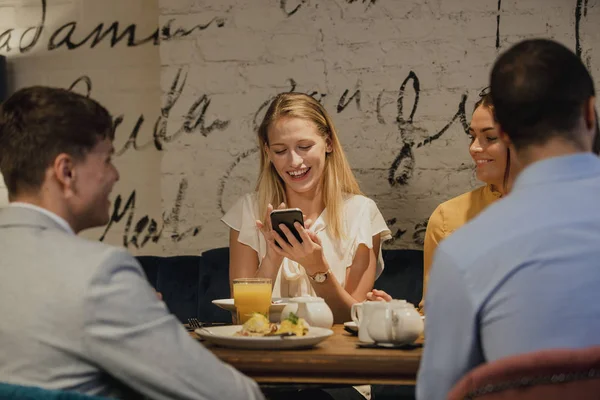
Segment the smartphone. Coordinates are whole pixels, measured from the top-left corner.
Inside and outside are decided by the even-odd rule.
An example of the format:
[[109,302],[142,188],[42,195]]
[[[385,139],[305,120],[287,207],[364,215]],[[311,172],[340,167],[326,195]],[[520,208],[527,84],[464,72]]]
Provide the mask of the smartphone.
[[283,209],[273,210],[270,215],[272,227],[286,242],[286,243],[290,244],[282,230],[279,227],[280,224],[284,224],[292,233],[295,237],[301,244],[302,240],[299,233],[296,229],[294,225],[295,222],[299,222],[304,227],[303,216],[302,211],[298,208],[291,208],[289,209]]

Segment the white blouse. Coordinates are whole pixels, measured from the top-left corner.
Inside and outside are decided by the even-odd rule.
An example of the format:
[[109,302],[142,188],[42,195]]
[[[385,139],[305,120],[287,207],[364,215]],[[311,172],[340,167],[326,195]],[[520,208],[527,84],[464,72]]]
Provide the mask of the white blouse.
[[[341,285],[345,288],[346,269],[352,265],[357,249],[361,243],[373,249],[373,236],[379,234],[382,242],[391,238],[391,234],[380,211],[373,200],[361,195],[351,195],[344,201],[343,214],[344,227],[347,234],[345,239],[338,239],[332,238],[326,228],[325,209],[310,228],[321,240],[324,254],[332,273]],[[265,256],[267,247],[264,237],[256,225],[256,220],[260,220],[258,213],[258,206],[256,193],[249,193],[240,198],[221,220],[230,227],[239,232],[238,242],[249,246],[256,251],[259,263]],[[273,297],[316,296],[310,280],[302,266],[291,260],[284,258],[273,286]],[[377,261],[376,278],[380,275],[384,267],[381,246],[380,247]]]

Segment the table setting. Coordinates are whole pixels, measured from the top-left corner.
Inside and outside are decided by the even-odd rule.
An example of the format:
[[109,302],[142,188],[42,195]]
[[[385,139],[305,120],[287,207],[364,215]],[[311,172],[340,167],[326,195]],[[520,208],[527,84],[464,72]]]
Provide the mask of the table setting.
[[411,303],[401,300],[389,302],[366,302],[353,304],[352,312],[353,320],[342,324],[335,324],[331,310],[321,297],[271,298],[270,283],[258,277],[233,281],[233,299],[217,299],[214,304],[231,312],[236,324],[216,325],[191,319],[187,325],[191,335],[202,342],[204,346],[221,359],[261,383],[344,384],[414,384],[422,352],[422,337],[423,321]]

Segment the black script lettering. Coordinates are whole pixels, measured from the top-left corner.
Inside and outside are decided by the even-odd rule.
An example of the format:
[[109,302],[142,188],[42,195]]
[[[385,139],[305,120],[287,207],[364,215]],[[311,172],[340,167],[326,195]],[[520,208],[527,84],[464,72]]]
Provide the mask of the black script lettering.
[[[115,156],[120,156],[124,154],[130,147],[137,151],[139,150],[143,150],[154,145],[155,144],[154,139],[142,145],[137,145],[137,138],[140,130],[144,122],[144,116],[140,115],[131,133],[123,147],[119,150],[115,152]],[[124,119],[124,115],[120,115],[114,119],[113,128],[116,133],[118,127],[120,126]]]
[[585,64],[589,71],[592,69],[591,64],[591,57],[589,49],[583,52],[583,47],[581,41],[581,25],[583,17],[587,17],[588,7],[588,0],[578,0],[576,4],[575,13],[575,25],[576,53],[582,60]]
[[[398,184],[402,185],[406,185],[412,176],[414,165],[414,155],[412,149],[414,143],[408,136],[408,129],[412,128],[413,118],[416,112],[418,106],[420,91],[420,83],[416,74],[412,70],[400,86],[397,103],[397,124],[403,144],[400,152],[393,162],[389,170],[388,181],[391,186]],[[412,79],[415,98],[411,112],[407,121],[404,117],[404,96],[407,83]],[[396,173],[402,166],[400,174]]]
[[501,1],[503,0],[498,0],[497,9],[497,15],[496,20],[497,24],[496,33],[496,49],[498,50],[500,47],[500,19],[501,5]]
[[104,231],[99,240],[102,241],[105,239],[106,235],[113,225],[115,223],[119,223],[125,216],[127,213],[127,221],[126,221],[123,239],[123,246],[128,247],[129,242],[128,235],[134,215],[135,204],[136,196],[136,192],[137,191],[133,190],[126,202],[122,210],[121,211],[122,196],[118,195],[113,204],[113,211],[111,215],[110,219]]
[[[51,33],[47,46],[48,51],[64,47],[70,50],[76,49],[89,43],[92,49],[104,41],[108,36],[110,48],[114,47],[122,41],[126,42],[127,47],[134,47],[149,43],[158,45],[159,41],[188,36],[195,32],[204,30],[211,26],[215,25],[219,28],[225,26],[225,18],[215,17],[204,24],[198,24],[188,29],[181,27],[173,30],[174,19],[167,21],[162,27],[158,27],[148,36],[138,39],[136,35],[137,24],[129,24],[121,30],[119,22],[115,21],[109,24],[99,23],[89,34],[78,35],[81,39],[74,38],[78,27],[77,21],[71,21],[67,22]],[[39,25],[27,28],[20,37],[18,45],[20,53],[25,53],[31,50],[38,42],[45,28],[47,13],[47,0],[41,0],[41,20]],[[0,32],[0,51],[11,52],[17,45],[12,43],[14,27]],[[33,33],[31,40],[27,44],[27,38]]]
[[0,34],[0,50],[1,50],[5,49],[7,53],[11,51],[10,42],[12,35],[12,31],[15,29],[8,29]]
[[164,224],[172,227],[171,239],[175,242],[179,242],[189,236],[196,236],[201,231],[202,227],[200,226],[195,226],[186,230],[186,231],[180,233],[179,230],[181,206],[185,197],[188,186],[188,182],[187,179],[183,178],[180,183],[177,193],[177,195],[174,206],[168,216],[164,217]]
[[92,88],[92,82],[90,77],[85,75],[76,79],[71,85],[68,89],[70,91],[74,91],[75,87],[80,83],[86,84],[85,85],[85,93],[84,95],[89,98],[91,94]]
[[[115,152],[116,156],[121,156],[128,150],[132,148],[135,150],[143,150],[154,145],[157,150],[163,150],[163,144],[171,142],[177,138],[183,133],[188,133],[199,132],[205,137],[216,130],[224,130],[230,125],[230,120],[223,120],[217,119],[208,124],[205,118],[212,100],[206,95],[200,96],[190,107],[187,113],[184,117],[184,121],[177,131],[172,135],[167,135],[168,120],[171,110],[177,103],[185,87],[187,79],[187,71],[183,73],[183,68],[179,68],[177,72],[169,91],[166,96],[166,100],[154,125],[152,139],[146,143],[139,145],[137,141],[139,133],[144,125],[145,119],[143,114],[139,116],[127,140],[121,149]],[[69,90],[74,90],[78,85],[83,84],[86,90],[85,95],[89,97],[92,91],[92,80],[87,76],[81,76],[70,85]],[[113,122],[113,127],[115,134],[124,121],[124,115],[122,114],[116,117]]]
[[[262,115],[262,111],[275,99],[276,95],[264,101],[259,107],[255,113],[253,119],[253,127],[256,132],[260,124],[258,120]],[[314,98],[320,102],[328,95],[326,93],[322,93],[318,91],[314,91],[304,92],[306,94]],[[292,78],[288,78],[290,86],[288,93],[296,91],[297,86],[297,82]]]
[[417,148],[430,143],[435,140],[441,137],[454,122],[458,119],[460,121],[464,131],[468,134],[469,130],[469,126],[466,120],[466,112],[465,107],[467,99],[467,95],[463,94],[456,113],[452,118],[450,122],[446,125],[437,133],[427,138],[422,142],[417,145]]
[[[254,131],[257,131],[260,124],[258,121],[258,119],[264,109],[268,107],[268,106],[273,100],[276,96],[272,96],[261,104],[255,113],[253,119],[253,127]],[[288,92],[294,92],[296,91],[297,83],[293,78],[288,78],[288,81],[290,85],[290,90],[289,88]]]
[[376,101],[376,112],[377,120],[379,124],[386,124],[386,122],[382,114],[382,99],[383,95],[385,92],[385,90],[382,90],[379,94]]
[[[397,124],[403,143],[402,147],[398,155],[394,160],[389,170],[388,181],[391,186],[400,185],[406,185],[412,176],[414,168],[414,155],[413,150],[415,143],[408,134],[414,130],[413,119],[417,109],[419,100],[420,86],[418,78],[414,72],[410,71],[409,75],[403,82],[399,90],[397,108],[398,112],[397,119]],[[416,148],[429,144],[442,136],[457,119],[459,120],[465,133],[468,133],[468,124],[466,120],[465,103],[466,105],[467,95],[463,93],[457,111],[449,123],[444,126],[439,132],[429,136],[424,140],[416,145]],[[407,84],[409,80],[413,80],[413,88],[415,92],[415,100],[408,120],[404,118],[404,96]],[[383,92],[378,97],[377,108],[378,122],[385,123],[381,114],[381,98]]]
[[[407,232],[407,229],[397,228],[393,227],[395,226],[397,222],[397,218],[391,218],[386,221],[386,225],[391,229],[393,233],[391,239],[383,243],[383,247],[384,246],[388,248],[397,240],[401,239],[403,235]],[[394,231],[395,228],[395,233]]]
[[[70,50],[75,49],[84,45],[92,38],[90,48],[94,48],[110,34],[110,47],[114,47],[127,36],[127,46],[130,47],[141,45],[151,41],[156,45],[158,44],[158,30],[146,38],[136,41],[136,25],[132,24],[126,27],[123,32],[119,33],[119,22],[113,22],[105,31],[103,22],[95,28],[83,39],[78,43],[73,41],[72,36],[77,27],[77,22],[73,21],[65,24],[55,31],[50,38],[48,45],[48,50],[53,50],[59,48],[64,45]],[[69,29],[64,38],[57,42],[55,41],[63,31]]]
[[[576,50],[577,57],[581,57],[582,53],[582,49],[580,37],[580,28],[582,16],[582,8],[584,0],[577,0],[575,10],[575,28]],[[585,0],[585,1],[587,7],[587,0]]]
[[368,9],[373,5],[375,5],[376,1],[377,0],[344,0],[347,2],[345,3],[351,4],[360,2],[363,4],[367,4],[366,10],[367,9]]
[[[46,4],[46,0],[41,0],[42,8],[42,14],[41,23],[36,27],[31,27],[24,31],[20,38],[19,45],[19,49],[21,53],[25,53],[31,50],[37,43],[41,35],[45,25],[47,5]],[[25,36],[32,30],[36,30],[34,36],[31,42],[26,46],[23,45],[23,40]]]
[[280,0],[280,8],[284,13],[288,17],[296,13],[300,8],[300,7],[306,3],[306,0],[302,0],[296,5],[297,6],[290,11],[289,12],[287,6],[288,0]]
[[223,176],[220,180],[217,195],[217,203],[220,210],[222,214],[226,214],[223,206],[223,195],[225,187],[230,177],[231,173],[238,164],[243,160],[249,156],[257,152],[260,150],[256,147],[249,150],[244,151],[241,155],[236,158],[232,164],[228,167]]
[[347,94],[348,96],[349,91],[350,90],[346,89],[339,100],[339,101],[337,105],[337,113],[341,113],[350,103],[353,99],[355,99],[356,105],[359,110],[361,109],[360,101],[361,99],[361,95],[360,90],[356,90],[355,93],[346,100]]
[[180,216],[181,206],[185,197],[188,183],[185,177],[180,183],[175,204],[168,216],[163,215],[161,228],[159,230],[159,223],[153,218],[147,215],[142,217],[136,221],[132,232],[132,227],[135,216],[136,190],[132,191],[123,207],[121,207],[123,200],[122,196],[118,195],[113,205],[113,210],[109,222],[99,240],[103,241],[110,230],[114,225],[120,223],[126,216],[125,226],[123,232],[123,246],[126,247],[132,246],[136,248],[141,248],[150,242],[157,243],[162,236],[163,232],[166,227],[172,227],[171,241],[179,242],[191,236],[196,236],[201,230],[201,226],[195,226],[183,232],[179,233]]
[[183,68],[179,68],[176,76],[166,97],[166,104],[162,107],[161,112],[156,124],[154,136],[157,149],[162,150],[162,143],[168,143],[173,141],[183,133],[191,133],[198,130],[204,136],[206,136],[215,130],[225,130],[228,126],[230,122],[229,120],[224,121],[217,119],[206,128],[205,116],[212,100],[206,95],[203,95],[194,102],[184,117],[184,121],[181,127],[175,133],[170,136],[167,135],[167,130],[168,118],[171,110],[178,100],[185,86],[187,79],[188,72],[186,71],[182,77]]
[[206,29],[214,23],[220,28],[225,25],[225,19],[215,17],[205,24],[199,24],[189,29],[178,28],[173,32],[171,26],[175,19],[169,19],[161,29],[161,40],[169,40],[175,38],[179,38],[187,36],[193,33],[194,31],[199,30],[201,31]]
[[428,223],[428,219],[425,220],[418,223],[414,226],[414,230],[412,238],[414,243],[419,246],[423,246],[424,244],[427,225]]

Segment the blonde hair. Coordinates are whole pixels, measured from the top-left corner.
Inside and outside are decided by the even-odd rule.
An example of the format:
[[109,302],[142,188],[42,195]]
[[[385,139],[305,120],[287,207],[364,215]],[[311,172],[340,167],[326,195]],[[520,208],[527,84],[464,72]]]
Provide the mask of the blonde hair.
[[259,214],[264,220],[266,216],[268,203],[273,204],[275,207],[282,202],[286,202],[285,186],[283,181],[270,161],[268,156],[267,149],[269,145],[268,136],[268,131],[272,124],[284,117],[298,118],[309,121],[315,124],[319,133],[331,145],[331,152],[326,155],[322,187],[323,199],[326,209],[327,230],[335,238],[345,237],[342,218],[342,208],[345,196],[349,194],[362,194],[339,141],[337,133],[330,117],[322,105],[313,98],[305,94],[289,92],[277,95],[268,108],[258,131],[258,138],[261,155],[260,172],[256,189],[258,196]]

